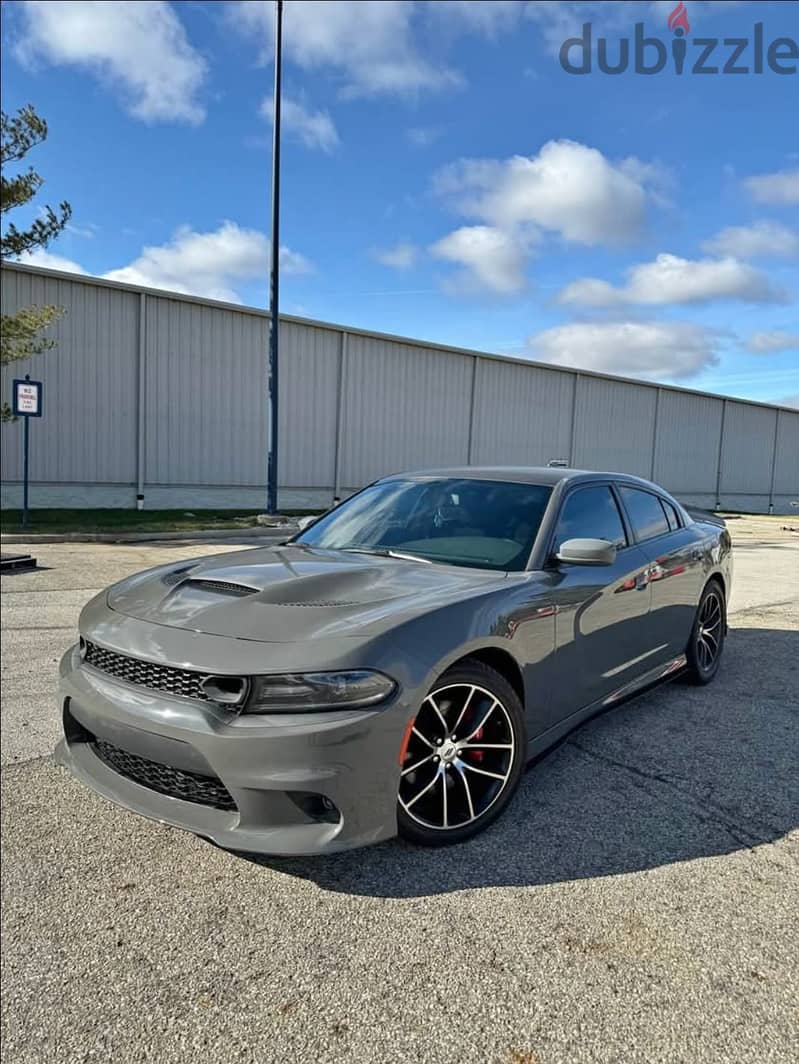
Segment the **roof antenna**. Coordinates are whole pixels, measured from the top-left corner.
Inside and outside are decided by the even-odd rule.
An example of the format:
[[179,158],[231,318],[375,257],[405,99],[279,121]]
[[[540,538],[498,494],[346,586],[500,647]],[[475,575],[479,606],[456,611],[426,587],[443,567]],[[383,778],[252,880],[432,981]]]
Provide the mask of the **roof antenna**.
[[565,459],[552,459],[548,461],[547,466],[549,468],[568,468],[568,461]]

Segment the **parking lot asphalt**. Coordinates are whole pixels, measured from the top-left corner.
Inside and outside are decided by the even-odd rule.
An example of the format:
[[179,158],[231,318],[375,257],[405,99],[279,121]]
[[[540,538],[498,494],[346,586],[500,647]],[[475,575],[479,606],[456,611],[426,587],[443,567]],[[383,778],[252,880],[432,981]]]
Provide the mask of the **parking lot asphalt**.
[[509,811],[485,834],[462,846],[425,852],[396,841],[326,859],[250,860],[115,807],[82,787],[51,760],[59,726],[53,683],[59,654],[74,640],[78,610],[94,591],[132,571],[173,558],[209,552],[208,547],[57,544],[37,548],[40,570],[3,578],[2,729],[2,1037],[4,1062],[113,1062],[489,1061],[501,1064],[683,1061],[778,1062],[799,1060],[799,729],[799,541],[772,518],[730,522],[737,548],[728,642],[720,675],[708,689],[672,683],[587,724],[529,770]]

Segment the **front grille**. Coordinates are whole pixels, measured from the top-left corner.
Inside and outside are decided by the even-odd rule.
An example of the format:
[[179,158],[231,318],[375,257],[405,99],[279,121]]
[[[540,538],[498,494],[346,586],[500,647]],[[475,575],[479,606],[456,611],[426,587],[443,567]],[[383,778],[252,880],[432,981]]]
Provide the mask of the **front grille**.
[[171,797],[228,811],[236,811],[237,807],[230,793],[217,777],[202,775],[168,766],[125,751],[104,740],[98,740],[93,743],[93,749],[104,762],[121,775],[146,788]]
[[203,690],[201,684],[206,674],[165,665],[157,664],[111,651],[87,640],[85,644],[84,662],[101,671],[132,684],[194,699],[209,701],[208,697]]

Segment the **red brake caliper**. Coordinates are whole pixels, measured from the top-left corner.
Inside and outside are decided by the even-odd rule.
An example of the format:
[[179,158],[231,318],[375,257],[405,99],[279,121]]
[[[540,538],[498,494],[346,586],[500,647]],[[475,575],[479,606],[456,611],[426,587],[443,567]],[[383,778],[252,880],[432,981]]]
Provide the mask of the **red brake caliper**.
[[[471,755],[473,760],[479,763],[483,761],[484,757],[484,751],[471,749],[469,752]],[[481,726],[470,739],[479,741],[483,738],[483,729]]]

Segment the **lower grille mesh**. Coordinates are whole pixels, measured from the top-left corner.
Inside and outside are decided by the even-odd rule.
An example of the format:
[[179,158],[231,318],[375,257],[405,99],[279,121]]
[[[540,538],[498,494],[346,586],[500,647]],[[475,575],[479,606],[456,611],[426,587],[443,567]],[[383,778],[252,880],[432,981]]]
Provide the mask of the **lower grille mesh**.
[[147,788],[178,799],[229,811],[235,811],[237,807],[230,793],[219,779],[182,770],[150,760],[123,750],[106,741],[98,739],[92,746],[101,759],[118,773]]

